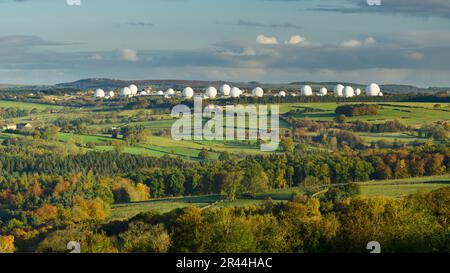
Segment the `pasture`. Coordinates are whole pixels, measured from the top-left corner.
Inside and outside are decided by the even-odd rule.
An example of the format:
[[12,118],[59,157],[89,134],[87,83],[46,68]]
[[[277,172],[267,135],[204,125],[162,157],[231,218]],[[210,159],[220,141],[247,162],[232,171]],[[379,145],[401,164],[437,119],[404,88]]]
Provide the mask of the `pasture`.
[[415,178],[411,178],[396,180],[387,180],[374,182],[370,182],[360,183],[361,187],[361,194],[367,196],[375,196],[396,197],[396,198],[416,193],[420,191],[424,191],[426,192],[445,187],[450,187],[450,175],[443,175],[445,176],[423,177]]
[[142,202],[138,202],[125,204],[118,204],[112,206],[112,212],[110,216],[110,220],[116,220],[127,219],[132,217],[138,214],[150,211],[154,211],[159,213],[163,213],[171,211],[175,209],[193,206],[200,207],[205,207],[210,205],[220,200],[221,200],[221,196],[215,195],[211,195],[209,196],[181,197],[179,198],[168,198],[151,200]]
[[[171,211],[175,209],[193,206],[202,208],[213,207],[219,208],[224,207],[236,207],[258,205],[262,204],[268,198],[272,199],[274,203],[281,203],[286,202],[291,199],[293,193],[302,193],[304,189],[298,188],[290,188],[286,189],[273,190],[256,194],[253,198],[238,198],[233,201],[224,200],[222,196],[218,195],[171,198],[158,199],[142,202],[113,205],[110,220],[127,219],[143,212],[153,211],[162,213]],[[441,176],[425,177],[392,180],[374,181],[357,183],[361,186],[361,195],[371,197],[381,196],[379,197],[398,198],[421,192],[427,192],[445,187],[450,187],[450,175],[445,175]]]
[[[396,102],[394,103],[378,103],[381,107],[379,114],[374,116],[370,116],[348,117],[347,121],[363,121],[373,123],[378,123],[397,120],[406,125],[409,125],[415,127],[419,127],[426,123],[430,123],[440,121],[450,121],[450,104],[440,104],[440,107],[435,107],[436,104],[432,103],[408,103]],[[342,103],[300,103],[296,104],[282,104],[281,107],[280,112],[285,114],[292,110],[301,109],[307,107],[316,109],[321,111],[319,111],[295,115],[291,117],[309,119],[319,121],[331,121],[336,117],[335,110],[339,105],[345,105]]]
[[[159,157],[166,155],[183,157],[196,160],[202,149],[210,150],[210,159],[218,159],[219,153],[225,151],[238,156],[261,154],[260,148],[255,141],[174,141],[170,135],[170,129],[175,121],[167,113],[155,111],[150,109],[142,110],[119,110],[115,111],[98,108],[85,108],[81,109],[67,108],[60,112],[54,113],[47,112],[34,114],[26,117],[11,119],[6,122],[29,122],[36,127],[43,126],[64,120],[81,120],[89,133],[85,134],[65,133],[60,133],[59,141],[66,142],[76,137],[81,138],[84,146],[89,142],[95,142],[97,151],[109,151],[113,150],[111,143],[114,139],[106,132],[112,128],[120,128],[124,126],[142,126],[149,129],[151,133],[145,143],[124,147],[124,152]],[[439,121],[450,121],[450,111],[449,104],[440,104],[438,108],[434,103],[383,103],[379,115],[373,116],[349,117],[349,121],[359,120],[374,123],[384,122],[388,120],[398,120],[403,123],[417,128],[426,123],[433,123]],[[312,108],[318,110],[314,112],[301,114],[292,114],[291,117],[309,119],[319,121],[330,121],[336,117],[334,110],[343,103],[287,103],[280,105],[280,111],[285,114],[292,110],[306,108]],[[404,143],[408,144],[418,141],[425,141],[426,139],[404,132],[396,133],[356,133],[368,144],[382,140],[389,142]],[[26,109],[48,110],[61,107],[43,104],[17,102],[0,100],[0,107],[16,107]],[[280,119],[280,127],[289,130],[290,126],[285,120]],[[316,136],[318,132],[307,132],[307,136]],[[9,134],[2,134],[1,139],[7,138]],[[21,137],[18,135],[9,135],[15,137]]]
[[8,108],[10,107],[23,109],[30,110],[35,109],[39,110],[52,109],[61,109],[64,107],[60,106],[47,104],[35,103],[22,102],[5,100],[0,100],[0,108]]

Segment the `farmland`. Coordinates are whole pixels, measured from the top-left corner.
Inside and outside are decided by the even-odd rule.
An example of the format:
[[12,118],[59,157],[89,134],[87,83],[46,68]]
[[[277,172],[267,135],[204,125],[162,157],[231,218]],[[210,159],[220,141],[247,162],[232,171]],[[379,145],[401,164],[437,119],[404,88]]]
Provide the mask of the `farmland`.
[[[395,103],[382,103],[382,108],[380,112],[377,116],[355,117],[350,117],[348,121],[357,121],[355,120],[377,123],[387,121],[398,120],[408,125],[418,127],[425,123],[440,121],[450,121],[450,104],[442,104],[437,107],[435,103],[407,103],[397,102]],[[295,117],[321,121],[332,121],[336,116],[334,111],[336,107],[343,104],[331,103],[309,103],[307,104],[282,104],[280,112],[286,113],[294,109],[309,107],[320,110],[321,111],[307,113],[295,116]]]
[[[15,107],[29,110],[38,109],[42,111],[50,109],[59,109],[60,112],[32,114],[26,117],[11,119],[7,122],[29,122],[36,126],[41,126],[55,122],[62,119],[69,119],[92,120],[92,124],[86,124],[87,133],[60,133],[59,141],[66,142],[76,137],[81,138],[84,145],[90,142],[96,143],[95,151],[112,151],[111,143],[114,139],[110,135],[103,133],[110,128],[120,128],[126,126],[143,126],[152,132],[144,143],[125,147],[124,152],[134,154],[141,154],[159,157],[166,155],[173,156],[178,156],[195,159],[202,149],[211,150],[211,158],[217,158],[219,153],[225,151],[233,154],[244,155],[260,154],[259,147],[254,143],[247,141],[238,142],[208,141],[174,141],[168,134],[175,120],[167,114],[155,113],[145,110],[126,110],[114,112],[110,115],[97,109],[73,109],[60,107],[52,105],[6,101],[0,101],[0,107]],[[438,108],[435,103],[399,103],[383,103],[379,114],[375,116],[347,117],[348,122],[359,121],[377,124],[388,121],[397,121],[416,129],[425,124],[450,121],[450,111],[449,104],[440,104]],[[295,104],[287,103],[280,105],[281,113],[288,117],[306,120],[319,121],[333,121],[336,116],[333,110],[342,103],[310,103],[306,104],[300,103]],[[426,139],[410,132],[380,133],[359,132],[357,134],[368,144],[381,141],[411,144],[415,142],[425,141]],[[293,110],[306,108],[316,109],[316,111],[300,114],[288,114]],[[289,130],[290,126],[283,118],[280,122],[282,130]],[[159,132],[166,132],[164,136],[158,136]],[[308,133],[313,138],[318,133]],[[1,137],[7,137],[4,133]],[[145,120],[145,116],[150,118]]]
[[[126,219],[134,216],[140,213],[151,211],[162,213],[175,209],[193,206],[201,207],[233,207],[257,205],[261,204],[268,198],[277,203],[291,200],[293,193],[301,193],[305,190],[302,188],[290,188],[285,189],[263,192],[255,194],[253,198],[239,198],[233,201],[226,201],[223,196],[216,195],[206,196],[175,198],[168,198],[143,202],[132,203],[116,205],[112,208],[111,220]],[[363,182],[357,184],[361,186],[361,195],[371,197],[382,196],[392,198],[399,198],[420,192],[428,192],[445,187],[450,187],[450,174],[444,176],[440,176],[391,180]]]
[[29,110],[36,109],[40,110],[51,109],[62,109],[63,107],[55,105],[46,104],[22,102],[12,101],[0,100],[0,108],[7,108],[11,107],[25,109]]
[[[5,224],[0,233],[16,235],[19,251],[47,251],[47,244],[53,245],[60,232],[73,232],[74,223],[85,223],[87,230],[102,240],[113,240],[121,251],[128,252],[121,240],[143,226],[176,242],[192,240],[179,240],[177,236],[186,236],[179,227],[187,223],[188,234],[198,224],[202,234],[209,228],[215,234],[232,222],[233,227],[244,227],[256,231],[274,227],[283,232],[290,225],[296,228],[282,236],[284,242],[299,231],[295,225],[308,223],[308,228],[316,228],[318,224],[324,229],[348,224],[346,214],[352,211],[353,205],[370,210],[382,204],[386,211],[396,208],[392,213],[401,215],[402,225],[410,225],[408,221],[422,216],[424,211],[440,220],[439,211],[419,209],[407,200],[417,200],[423,207],[423,197],[434,207],[434,200],[445,198],[450,184],[448,138],[450,120],[449,103],[377,103],[378,112],[365,115],[343,117],[336,114],[336,107],[343,106],[343,102],[301,103],[281,103],[280,144],[276,151],[264,152],[259,147],[265,140],[174,140],[171,135],[172,126],[176,120],[170,116],[170,104],[156,107],[149,104],[134,110],[134,97],[125,100],[107,101],[114,106],[103,105],[100,101],[86,99],[71,106],[70,99],[62,106],[39,103],[0,101],[3,118],[3,129],[0,135],[2,155],[0,159],[0,204],[0,222]],[[239,125],[236,121],[234,125],[224,124],[224,129],[235,129]],[[185,249],[174,244],[174,251]],[[125,228],[110,233],[116,227]],[[43,242],[32,236],[42,236]],[[58,231],[46,234],[51,228]],[[249,132],[248,123],[243,127]],[[94,231],[90,224],[97,225]],[[203,125],[209,120],[203,118]]]

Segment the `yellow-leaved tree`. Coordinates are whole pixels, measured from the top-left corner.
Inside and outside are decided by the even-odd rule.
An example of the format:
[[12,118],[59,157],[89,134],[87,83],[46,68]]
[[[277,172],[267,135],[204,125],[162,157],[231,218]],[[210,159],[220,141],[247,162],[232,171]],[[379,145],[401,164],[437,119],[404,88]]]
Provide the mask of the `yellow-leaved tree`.
[[15,251],[14,240],[14,236],[0,236],[0,253],[12,253]]

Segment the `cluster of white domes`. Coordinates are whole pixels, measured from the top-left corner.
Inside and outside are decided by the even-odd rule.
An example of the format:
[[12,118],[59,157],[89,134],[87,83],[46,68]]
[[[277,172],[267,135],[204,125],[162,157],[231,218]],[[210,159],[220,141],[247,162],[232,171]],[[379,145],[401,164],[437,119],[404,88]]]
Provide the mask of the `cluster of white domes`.
[[[231,97],[235,98],[240,97],[243,93],[243,91],[237,87],[232,87],[227,84],[223,84],[218,90],[215,86],[211,86],[205,89],[204,94],[200,96],[204,99],[216,99],[219,95],[223,97]],[[193,98],[195,96],[195,92],[193,88],[189,87],[185,87],[182,91],[182,97],[189,99]],[[264,95],[264,91],[258,87],[253,91],[254,96],[261,97]],[[176,95],[175,89],[170,88],[164,93],[167,98]]]
[[95,97],[93,98],[99,98],[97,99],[106,98],[113,98],[115,95],[114,91],[111,91],[107,92],[102,89],[96,89],[93,96]]
[[[127,97],[134,96],[138,95],[138,88],[136,85],[132,84],[130,86],[126,87],[124,87],[120,90],[119,95],[123,97]],[[144,95],[144,92],[145,92],[146,95],[147,93],[146,91],[143,91],[139,93],[139,95]]]
[[[353,87],[349,86],[345,86],[341,84],[337,84],[333,89],[334,96],[339,97],[351,98],[352,97],[361,95],[362,93],[361,89],[357,88],[356,91]],[[300,96],[313,96],[313,90],[311,86],[307,85],[306,85],[301,88]],[[376,94],[377,97],[380,93],[382,94],[379,90],[379,88],[377,85],[373,86],[375,84],[372,84],[369,90],[372,90],[373,93],[368,92],[366,91],[367,94]],[[327,88],[323,87],[318,91],[318,96],[325,96],[329,93],[328,92]],[[375,88],[378,87],[378,90]]]
[[[202,97],[206,99],[214,99],[219,96],[237,98],[241,96],[244,92],[238,87],[232,87],[228,84],[224,84],[218,89],[213,86],[206,88]],[[129,86],[123,88],[119,91],[119,95],[123,97],[140,96],[144,96],[153,94],[157,96],[164,96],[166,99],[177,95],[175,90],[171,88],[167,89],[165,92],[161,90],[154,94],[150,89],[139,92],[138,88],[134,83]],[[360,96],[364,92],[359,88],[355,89],[351,86],[346,86],[339,84],[335,86],[333,90],[336,97],[340,97],[351,98],[355,96]],[[366,87],[365,92],[366,96],[384,96],[378,84],[372,83]],[[105,92],[103,89],[97,89],[94,93],[94,98],[111,98],[115,96],[114,91]],[[314,96],[313,88],[309,85],[304,85],[300,91],[300,96]],[[182,92],[182,97],[189,99],[193,98],[195,94],[194,90],[190,87],[185,87]],[[257,87],[252,90],[252,96],[255,97],[260,98],[264,97],[265,92],[261,87]],[[328,91],[326,87],[321,87],[317,94],[319,96],[324,96],[328,95]],[[286,97],[287,95],[286,91],[281,91],[273,96]],[[292,94],[292,96],[296,96],[296,94]]]
[[[354,89],[350,86],[345,86],[345,87],[341,84],[339,84],[334,87],[334,95],[337,97],[342,97],[349,98],[362,95],[363,92],[360,88]],[[372,83],[367,86],[365,90],[365,94],[368,96],[383,96],[383,94],[380,89],[379,85],[375,84],[376,83]]]

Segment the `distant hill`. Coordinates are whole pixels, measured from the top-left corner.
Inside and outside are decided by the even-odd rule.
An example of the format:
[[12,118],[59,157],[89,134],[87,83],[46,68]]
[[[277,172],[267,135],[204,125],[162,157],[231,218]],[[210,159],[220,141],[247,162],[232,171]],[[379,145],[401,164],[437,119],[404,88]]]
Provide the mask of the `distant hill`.
[[88,89],[94,89],[98,88],[109,89],[116,89],[135,84],[140,87],[148,87],[150,86],[154,88],[167,87],[176,88],[180,89],[184,87],[189,86],[196,88],[205,87],[211,85],[220,85],[226,83],[221,81],[200,81],[178,80],[137,80],[131,81],[111,79],[100,78],[98,79],[84,79],[77,81],[69,83],[63,83],[55,85],[56,88],[81,89],[85,90]]
[[[116,89],[133,84],[143,87],[151,86],[155,89],[173,88],[180,89],[187,86],[195,88],[205,88],[209,86],[219,86],[225,83],[237,86],[241,88],[252,88],[258,86],[269,89],[297,89],[306,84],[312,85],[316,89],[324,86],[330,89],[339,83],[335,82],[298,82],[274,84],[267,84],[256,82],[235,82],[213,81],[176,80],[141,80],[129,81],[101,78],[99,79],[85,79],[69,83],[64,83],[55,85],[56,88],[79,89],[83,90],[100,88],[107,89]],[[404,85],[388,84],[386,85],[381,85],[382,90],[393,93],[433,93],[450,90],[450,87],[444,87],[422,88],[410,85]],[[366,85],[357,83],[341,83],[345,85],[350,85],[356,88],[364,89]]]
[[[258,86],[268,90],[279,90],[283,89],[288,91],[293,90],[299,90],[301,86],[308,84],[316,90],[321,87],[325,87],[332,91],[334,86],[338,84],[337,82],[312,82],[306,81],[286,83],[268,84],[256,82],[236,82],[214,81],[178,80],[125,80],[102,78],[91,78],[89,79],[82,79],[74,82],[64,83],[48,86],[34,86],[20,85],[0,84],[0,90],[17,91],[24,90],[28,91],[49,90],[69,90],[68,93],[72,90],[91,90],[99,88],[106,89],[117,89],[134,84],[141,88],[150,87],[157,90],[159,89],[164,90],[168,88],[173,88],[180,90],[184,87],[189,86],[195,89],[202,89],[211,86],[219,86],[226,83],[235,86],[246,89],[251,89]],[[422,88],[410,85],[387,84],[381,85],[381,89],[385,92],[392,93],[435,93],[443,91],[450,91],[450,87],[438,87]],[[365,84],[345,82],[342,85],[349,85],[355,88],[360,88],[364,91]]]

